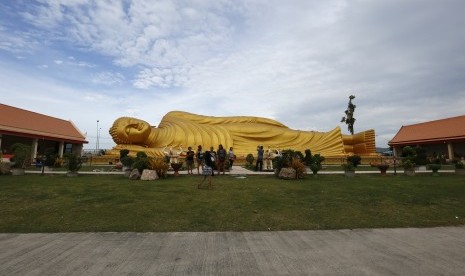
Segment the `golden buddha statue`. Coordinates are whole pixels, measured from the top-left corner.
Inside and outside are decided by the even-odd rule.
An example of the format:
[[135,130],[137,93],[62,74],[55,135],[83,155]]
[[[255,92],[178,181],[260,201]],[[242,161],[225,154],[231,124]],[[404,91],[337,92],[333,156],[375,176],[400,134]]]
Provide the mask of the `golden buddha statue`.
[[218,117],[198,115],[179,111],[173,111],[166,114],[162,119],[158,127],[153,127],[145,121],[129,117],[118,118],[110,129],[110,134],[117,145],[108,153],[117,155],[121,149],[128,149],[132,153],[143,151],[150,156],[163,156],[167,145],[178,146],[182,145],[193,146],[199,145],[217,148],[220,143],[226,147],[234,147],[237,156],[245,156],[250,153],[256,153],[256,145],[272,145],[277,148],[298,150],[302,152],[309,148],[313,154],[320,154],[324,156],[345,156],[353,154],[362,155],[370,155],[375,154],[375,141],[374,130],[370,130],[351,135],[343,135],[339,126],[328,132],[304,131],[291,129],[279,122],[271,119],[247,116]]

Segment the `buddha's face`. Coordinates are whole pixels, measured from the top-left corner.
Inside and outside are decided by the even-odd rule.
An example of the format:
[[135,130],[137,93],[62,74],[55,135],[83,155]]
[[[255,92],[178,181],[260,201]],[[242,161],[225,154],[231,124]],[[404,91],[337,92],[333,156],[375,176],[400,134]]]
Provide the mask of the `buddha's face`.
[[144,144],[147,140],[150,134],[151,130],[151,126],[145,121],[134,118],[127,117],[123,117],[117,119],[110,130],[110,134],[111,134],[115,143],[120,144]]

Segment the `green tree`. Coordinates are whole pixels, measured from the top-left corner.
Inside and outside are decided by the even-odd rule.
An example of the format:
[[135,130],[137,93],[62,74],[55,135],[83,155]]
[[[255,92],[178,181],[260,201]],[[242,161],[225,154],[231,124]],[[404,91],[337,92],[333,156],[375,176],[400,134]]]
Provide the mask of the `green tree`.
[[350,94],[349,99],[348,107],[345,111],[346,116],[342,117],[341,122],[343,122],[347,124],[349,132],[353,135],[354,133],[354,127],[353,127],[356,120],[353,116],[356,106],[352,102],[353,99],[355,99],[355,96]]

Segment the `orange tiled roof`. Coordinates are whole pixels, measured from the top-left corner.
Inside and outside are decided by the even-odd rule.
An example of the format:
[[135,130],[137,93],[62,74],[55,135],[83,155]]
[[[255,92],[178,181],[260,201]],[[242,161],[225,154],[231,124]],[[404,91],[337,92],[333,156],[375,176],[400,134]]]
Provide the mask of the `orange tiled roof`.
[[465,140],[465,115],[459,116],[411,125],[403,126],[389,143],[389,145],[408,144],[412,144],[434,142],[439,142],[457,140]]
[[72,122],[37,113],[3,104],[0,103],[0,133],[20,134],[33,137],[60,140],[58,141],[87,143],[84,136],[75,126]]

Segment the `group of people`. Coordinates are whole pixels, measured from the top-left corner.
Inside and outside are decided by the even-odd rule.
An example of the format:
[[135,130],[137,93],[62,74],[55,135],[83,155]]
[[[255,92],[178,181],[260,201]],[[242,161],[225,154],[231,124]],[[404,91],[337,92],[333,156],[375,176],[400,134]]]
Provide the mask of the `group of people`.
[[[216,151],[213,146],[208,150],[204,151],[202,145],[198,145],[196,152],[190,145],[188,148],[185,155],[187,170],[189,175],[194,175],[193,171],[196,166],[198,175],[201,169],[204,177],[201,183],[197,184],[199,188],[208,178],[208,186],[211,187],[211,176],[214,176],[214,171],[216,170],[218,174],[225,173],[225,163],[227,159],[229,162],[229,168],[232,169],[236,156],[231,146],[227,152],[221,143]],[[264,161],[266,170],[272,170],[273,166],[272,161],[274,157],[280,155],[279,149],[273,150],[268,145],[268,149],[265,151],[263,146],[259,145],[257,148],[257,157],[255,169],[257,171],[263,171],[263,163]],[[174,150],[171,146],[167,151],[168,145],[163,150],[164,154],[168,157],[171,163],[178,163],[178,157],[182,154],[183,150],[181,145],[179,145],[179,151]]]
[[[198,145],[197,151],[194,151],[189,145],[185,157],[188,174],[193,175],[194,166],[197,168],[197,173],[200,174],[200,168],[204,177],[204,178],[198,187],[208,178],[208,185],[211,189],[211,176],[214,176],[214,170],[217,170],[218,174],[222,173],[225,174],[225,163],[227,159],[229,162],[229,167],[232,168],[236,155],[234,154],[233,147],[230,147],[228,151],[220,144],[215,152],[213,145],[209,150],[204,151],[201,145]],[[180,151],[179,152],[170,147],[167,151],[168,145],[163,150],[164,154],[170,159],[170,163],[178,163],[178,158],[183,152],[181,144],[179,147]]]
[[268,149],[266,151],[264,150],[262,145],[258,145],[260,146],[257,146],[257,158],[256,162],[255,171],[262,171],[263,169],[263,161],[265,161],[266,170],[272,170],[273,166],[272,161],[275,156],[280,156],[281,154],[279,148],[274,151],[268,145]]

